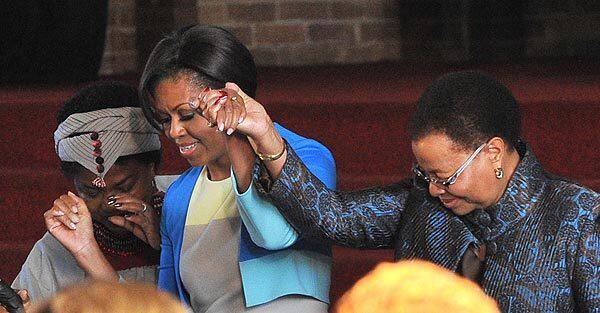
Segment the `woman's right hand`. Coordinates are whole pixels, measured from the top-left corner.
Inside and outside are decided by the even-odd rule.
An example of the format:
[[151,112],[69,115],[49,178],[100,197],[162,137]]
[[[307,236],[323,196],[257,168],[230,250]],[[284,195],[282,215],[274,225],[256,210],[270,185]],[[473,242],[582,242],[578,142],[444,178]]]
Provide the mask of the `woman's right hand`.
[[119,276],[102,252],[94,236],[93,229],[92,218],[87,206],[83,200],[71,192],[65,195],[62,195],[54,201],[53,207],[44,213],[44,217],[47,229],[75,258],[80,266],[91,278],[96,279],[110,281],[119,281]]
[[44,218],[47,229],[67,250],[76,257],[91,250],[100,250],[94,236],[91,215],[84,201],[73,193],[69,192],[62,195],[54,201],[52,208],[44,213]]
[[112,216],[108,218],[109,221],[118,226],[125,228],[156,250],[160,250],[160,217],[157,211],[152,204],[147,204],[142,200],[128,194],[113,195],[114,205],[116,209],[129,213],[125,216]]

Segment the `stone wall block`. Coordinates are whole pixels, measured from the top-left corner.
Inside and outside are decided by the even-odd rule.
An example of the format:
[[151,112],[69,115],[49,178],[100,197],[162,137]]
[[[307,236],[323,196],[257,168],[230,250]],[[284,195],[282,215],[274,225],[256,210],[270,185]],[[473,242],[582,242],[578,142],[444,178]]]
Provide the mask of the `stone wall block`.
[[352,24],[338,22],[332,23],[318,23],[310,25],[308,29],[309,39],[314,42],[329,41],[341,41],[351,43],[356,41],[354,28]]
[[288,44],[306,43],[305,28],[302,24],[270,24],[268,25],[260,25],[256,26],[255,39],[255,44],[259,46],[264,46]]

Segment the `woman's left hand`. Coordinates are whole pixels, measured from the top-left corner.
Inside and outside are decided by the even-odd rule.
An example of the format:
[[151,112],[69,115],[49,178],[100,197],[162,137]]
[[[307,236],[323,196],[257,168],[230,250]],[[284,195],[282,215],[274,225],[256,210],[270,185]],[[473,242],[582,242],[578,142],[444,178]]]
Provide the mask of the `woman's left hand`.
[[126,216],[112,216],[108,218],[111,223],[126,229],[155,249],[160,251],[160,233],[159,229],[160,219],[156,210],[151,204],[148,204],[141,200],[126,194],[114,195],[114,202],[112,206],[121,211],[127,212]]
[[[218,125],[219,130],[231,135],[235,132],[247,136],[254,152],[263,162],[273,179],[278,178],[286,159],[286,148],[284,140],[275,128],[274,124],[264,108],[260,103],[247,95],[234,83],[226,83],[225,89],[219,90],[208,90],[200,94],[200,104],[198,110],[211,124]],[[252,180],[251,173],[254,156],[247,157],[240,147],[232,149],[228,145],[229,156],[237,176],[239,190],[246,190]],[[250,164],[250,171],[245,170],[248,164]],[[229,139],[228,143],[233,142]]]
[[271,146],[275,139],[275,145],[281,147],[281,139],[274,128],[274,124],[262,105],[254,99],[245,94],[235,83],[226,83],[226,88],[218,90],[209,90],[200,94],[200,105],[197,109],[209,122],[215,124],[219,130],[225,132],[229,135],[236,131],[249,137],[254,144],[267,146]]

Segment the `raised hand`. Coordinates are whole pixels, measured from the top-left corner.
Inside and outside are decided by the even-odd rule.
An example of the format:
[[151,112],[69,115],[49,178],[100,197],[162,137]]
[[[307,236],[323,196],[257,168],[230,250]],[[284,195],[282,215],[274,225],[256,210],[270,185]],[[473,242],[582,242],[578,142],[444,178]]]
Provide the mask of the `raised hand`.
[[198,106],[193,108],[209,121],[209,127],[217,126],[217,130],[231,135],[235,130],[238,124],[244,120],[246,113],[243,99],[234,91],[226,88],[218,90],[214,90],[207,88],[199,95],[199,98]]
[[82,199],[71,192],[65,195],[62,195],[54,201],[52,208],[44,213],[45,224],[48,230],[75,258],[83,270],[91,277],[95,279],[114,281],[118,281],[119,277],[117,273],[105,257],[95,239],[93,232],[93,227],[91,215],[86,204]]
[[226,83],[226,88],[218,90],[205,89],[200,95],[199,105],[196,109],[211,123],[218,126],[218,130],[224,131],[229,135],[236,131],[247,136],[251,141],[255,149],[261,146],[267,150],[272,150],[272,146],[276,146],[275,150],[281,150],[282,143],[281,138],[275,129],[272,121],[262,105],[254,99],[245,94],[235,83]]
[[46,226],[48,230],[69,252],[75,256],[81,253],[92,250],[99,249],[93,233],[92,219],[89,211],[84,201],[73,193],[69,192],[63,195],[54,201],[52,208],[44,213],[44,218]]
[[119,195],[111,196],[108,203],[117,209],[129,213],[124,216],[112,216],[108,218],[112,223],[128,230],[156,250],[160,250],[160,233],[159,229],[160,219],[156,210],[153,206],[128,194],[121,194]]
[[235,83],[226,83],[225,89],[217,90],[205,89],[199,96],[198,106],[194,108],[207,119],[210,125],[218,125],[218,131],[225,131],[229,136],[234,133],[246,136],[251,146],[250,152],[244,147],[244,143],[237,138],[232,138],[227,141],[229,155],[238,183],[238,190],[243,192],[248,188],[252,180],[252,168],[255,154],[262,160],[273,178],[277,178],[287,157],[285,143],[275,127],[269,115],[261,104],[247,95]]

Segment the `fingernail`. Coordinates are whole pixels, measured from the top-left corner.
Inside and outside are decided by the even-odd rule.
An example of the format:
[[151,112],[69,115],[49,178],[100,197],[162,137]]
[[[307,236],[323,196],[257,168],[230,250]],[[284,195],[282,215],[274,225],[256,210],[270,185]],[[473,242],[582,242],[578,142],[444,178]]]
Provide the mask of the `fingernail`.
[[233,129],[229,128],[226,133],[228,134],[226,135],[230,135],[235,131]]
[[222,104],[227,100],[227,96],[221,96],[216,99],[212,105],[213,106],[218,104]]
[[73,213],[78,213],[78,209],[77,206],[73,206],[72,205],[71,210]]
[[113,206],[118,208],[122,206],[122,204],[120,203],[116,203],[114,204],[113,205]]
[[127,219],[131,217],[133,215],[129,214],[125,214],[124,217],[125,218]]
[[219,126],[219,131],[223,131],[224,129],[224,123],[220,123]]
[[69,228],[75,230],[76,229],[76,225],[74,223],[70,223],[69,226]]
[[112,199],[114,200],[110,200],[106,203],[109,205],[114,205],[116,203],[116,199]]
[[238,124],[242,123],[244,119],[245,118],[241,117],[238,119]]
[[62,211],[57,211],[55,215],[56,216],[63,216],[66,214]]
[[116,198],[113,194],[111,197],[110,195],[107,199],[110,201],[112,201],[116,200]]
[[79,216],[73,216],[71,219],[73,223],[79,223],[80,221],[81,220],[77,217]]

